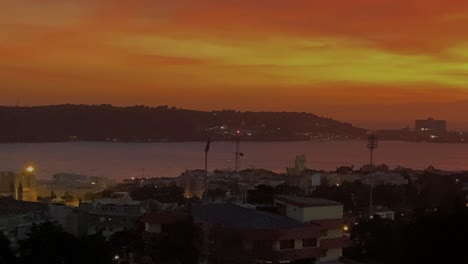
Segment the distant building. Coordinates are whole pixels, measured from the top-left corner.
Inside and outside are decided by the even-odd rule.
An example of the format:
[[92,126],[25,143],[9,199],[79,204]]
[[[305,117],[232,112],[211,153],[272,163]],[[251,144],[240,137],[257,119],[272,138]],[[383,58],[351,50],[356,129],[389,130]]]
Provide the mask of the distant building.
[[22,172],[0,172],[0,195],[7,196],[12,196],[16,200],[33,202],[37,201],[36,180],[34,172],[32,168],[29,168],[29,170]]
[[[324,175],[325,181],[329,186],[334,186],[332,185],[338,186],[346,182],[352,182],[359,181],[366,185],[370,185],[372,178],[367,174],[356,172],[354,173],[346,174],[332,173],[328,173]],[[405,178],[405,176],[400,173],[396,172],[377,172],[373,174],[375,176],[373,180],[375,185],[407,185],[409,180]]]
[[288,175],[300,175],[304,173],[307,169],[307,163],[305,155],[297,155],[295,161],[294,167],[289,167],[286,169]]
[[[320,248],[319,255],[317,257],[319,262],[338,261],[342,256],[342,250],[346,243],[343,232],[343,205],[337,202],[323,199],[318,199],[302,197],[288,196],[277,196],[275,199],[275,206],[278,210],[279,213],[307,225],[310,224],[318,225],[321,230],[320,234],[315,238],[317,241],[317,247]],[[300,243],[296,242],[295,248],[301,248]]]
[[180,224],[187,224],[189,219],[188,215],[183,212],[179,212],[171,211],[173,212],[163,211],[155,212],[148,213],[141,217],[139,221],[144,224],[144,228],[145,232],[154,236],[169,233],[165,231],[171,227],[176,226]]
[[109,238],[117,232],[125,230],[130,230],[135,228],[135,224],[140,216],[145,212],[144,206],[142,202],[132,200],[122,193],[117,193],[118,198],[105,198],[97,199],[91,203],[83,203],[78,207],[74,208],[66,206],[61,203],[50,204],[49,209],[51,217],[61,224],[64,229],[76,236],[90,235],[102,232],[105,237]]
[[191,197],[196,197],[201,198],[203,197],[204,189],[204,183],[205,171],[203,170],[193,170],[191,171],[187,171],[182,174],[182,175],[178,177],[177,182],[177,186],[183,189],[184,189],[184,196],[188,198]]
[[377,208],[377,210],[373,213],[383,219],[394,220],[395,220],[395,211],[389,210],[390,209],[381,208]]
[[432,118],[429,118],[425,120],[416,120],[415,123],[415,130],[418,132],[428,132],[445,133],[447,130],[447,124],[446,120],[436,120]]

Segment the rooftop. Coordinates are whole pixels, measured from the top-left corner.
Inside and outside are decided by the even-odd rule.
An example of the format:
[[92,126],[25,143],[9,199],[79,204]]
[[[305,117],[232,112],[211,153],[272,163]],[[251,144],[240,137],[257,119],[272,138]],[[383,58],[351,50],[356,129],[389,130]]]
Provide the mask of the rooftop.
[[285,229],[301,227],[303,224],[297,221],[287,217],[253,209],[250,209],[230,203],[224,203],[220,204],[196,205],[192,208],[193,215],[196,219],[205,221],[211,224],[218,224],[225,227],[255,229]]
[[187,221],[188,217],[186,213],[184,212],[178,212],[172,211],[174,212],[156,212],[148,213],[144,215],[140,218],[140,222],[154,224],[174,224],[180,222]]
[[335,201],[323,199],[297,196],[279,195],[280,196],[275,196],[275,200],[277,200],[296,205],[296,206],[303,207],[313,207],[332,206],[338,206],[343,205],[340,203]]
[[96,199],[94,202],[94,204],[99,205],[97,204],[106,205],[127,206],[137,206],[141,204],[141,203],[142,202],[129,199],[125,199],[109,198],[99,198],[101,199]]
[[0,216],[4,216],[19,215],[27,214],[32,212],[41,211],[46,211],[48,207],[47,205],[42,203],[34,202],[17,201],[10,197],[0,197]]

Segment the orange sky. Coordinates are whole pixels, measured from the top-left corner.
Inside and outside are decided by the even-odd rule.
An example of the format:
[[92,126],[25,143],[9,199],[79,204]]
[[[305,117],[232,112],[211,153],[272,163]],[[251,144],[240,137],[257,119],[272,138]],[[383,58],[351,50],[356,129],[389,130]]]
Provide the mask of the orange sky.
[[24,105],[36,105],[66,103],[110,103],[118,105],[148,104],[155,105],[165,104],[198,109],[218,109],[307,111],[372,128],[408,126],[413,119],[431,116],[448,119],[450,128],[468,128],[468,4],[466,0],[255,0],[0,0],[0,104],[11,105],[19,101]]

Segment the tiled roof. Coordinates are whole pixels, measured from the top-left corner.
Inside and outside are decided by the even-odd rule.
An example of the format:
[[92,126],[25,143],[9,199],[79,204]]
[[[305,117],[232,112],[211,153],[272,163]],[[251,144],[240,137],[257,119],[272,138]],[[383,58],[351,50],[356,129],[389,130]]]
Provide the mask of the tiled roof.
[[144,215],[140,218],[140,222],[154,224],[174,224],[188,219],[187,214],[185,214],[181,212],[155,212],[153,213],[148,213]]
[[341,203],[334,201],[323,199],[304,197],[298,196],[294,196],[280,195],[275,197],[275,199],[281,201],[293,204],[297,206],[304,207],[312,207],[331,206],[337,206],[342,205]]
[[38,211],[46,211],[48,207],[45,203],[17,201],[10,197],[0,197],[0,215],[2,216],[15,215],[20,215]]

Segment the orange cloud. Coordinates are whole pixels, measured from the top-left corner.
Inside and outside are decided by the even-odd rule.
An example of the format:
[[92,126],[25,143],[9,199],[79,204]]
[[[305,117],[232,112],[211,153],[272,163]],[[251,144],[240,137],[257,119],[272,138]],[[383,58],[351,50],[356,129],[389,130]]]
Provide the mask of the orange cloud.
[[[20,97],[24,103],[39,104],[67,102],[81,103],[152,104],[166,104],[207,109],[216,108],[265,109],[305,111],[313,111],[350,120],[362,120],[362,111],[338,110],[347,105],[369,105],[378,100],[386,104],[426,103],[448,103],[468,99],[468,39],[466,27],[468,23],[468,2],[460,0],[340,0],[319,1],[299,0],[220,1],[214,0],[195,1],[189,0],[105,0],[101,1],[25,0],[0,0],[0,103],[10,104]],[[446,116],[462,123],[462,117],[450,111]],[[406,120],[403,111],[398,118]]]

